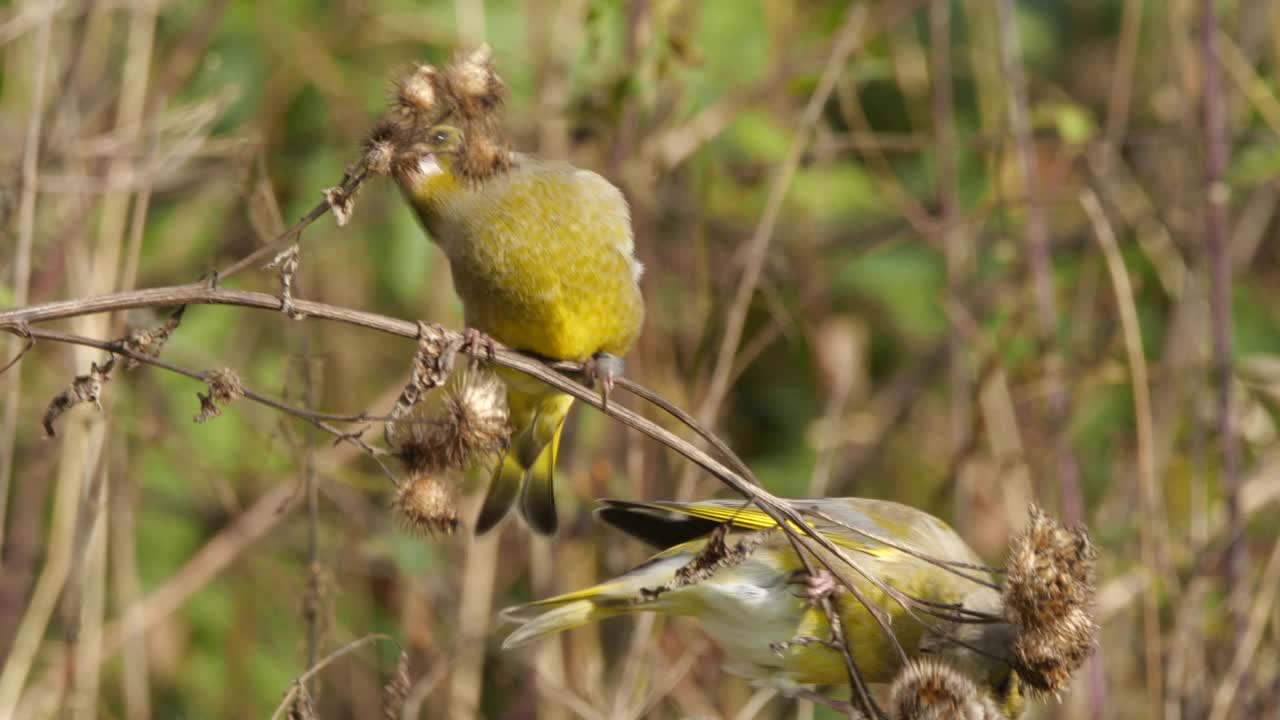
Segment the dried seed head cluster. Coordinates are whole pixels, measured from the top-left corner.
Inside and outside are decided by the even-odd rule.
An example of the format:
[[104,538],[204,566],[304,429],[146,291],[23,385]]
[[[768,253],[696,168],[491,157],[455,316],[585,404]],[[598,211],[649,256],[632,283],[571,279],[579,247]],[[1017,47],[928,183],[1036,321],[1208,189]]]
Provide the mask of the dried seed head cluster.
[[394,92],[388,113],[377,123],[364,142],[362,164],[369,172],[392,176],[402,184],[413,184],[422,155],[427,152],[427,132],[436,125],[446,123],[460,129],[463,140],[456,168],[459,175],[468,180],[480,179],[505,170],[510,166],[510,153],[502,133],[499,111],[505,98],[505,85],[494,69],[489,48],[486,44],[441,69],[425,64],[415,64],[394,82]]
[[443,395],[439,408],[405,415],[406,422],[397,425],[395,455],[405,468],[407,477],[398,490],[394,506],[406,527],[417,532],[448,533],[455,531],[458,525],[457,511],[449,474],[495,458],[505,449],[509,436],[508,414],[505,389],[493,373],[483,371],[470,371],[458,378],[455,386]]
[[426,415],[419,413],[401,425],[403,438],[396,449],[396,454],[409,472],[444,473],[453,470],[464,470],[482,461],[492,459],[505,449],[509,432],[505,389],[491,372],[471,371],[463,375],[454,387],[444,394],[440,408]]
[[456,503],[451,485],[446,476],[420,470],[410,473],[397,490],[394,506],[398,518],[407,531],[418,535],[441,534],[451,534],[456,531],[459,525]]
[[980,692],[972,680],[945,662],[930,658],[912,660],[900,671],[891,686],[888,715],[893,720],[1003,720],[1004,716],[988,696]]
[[417,63],[394,82],[395,94],[395,106],[403,113],[411,117],[426,116],[440,111],[441,96],[437,89],[441,82],[440,74],[433,66]]
[[1034,505],[1029,509],[1029,525],[1011,541],[1003,594],[1005,617],[1015,630],[1013,649],[1015,669],[1024,682],[1040,692],[1056,693],[1064,689],[1072,674],[1094,650],[1097,630],[1094,615],[1096,551],[1083,527],[1065,529]]

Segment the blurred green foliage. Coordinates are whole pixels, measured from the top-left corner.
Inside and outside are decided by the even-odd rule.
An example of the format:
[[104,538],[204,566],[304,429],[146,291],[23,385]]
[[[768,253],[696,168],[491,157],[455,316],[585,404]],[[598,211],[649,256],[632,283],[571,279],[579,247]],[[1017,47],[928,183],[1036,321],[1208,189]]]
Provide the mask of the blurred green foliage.
[[[815,462],[829,453],[832,494],[873,495],[917,503],[952,520],[996,563],[1010,522],[1004,496],[1059,504],[1044,397],[1046,356],[1063,357],[1071,401],[1066,425],[1089,521],[1118,575],[1135,563],[1134,406],[1113,288],[1076,194],[1099,184],[1088,154],[1109,126],[1114,62],[1126,2],[1019,2],[1017,20],[1026,66],[1060,322],[1050,346],[1038,339],[1025,250],[1027,203],[1008,129],[990,4],[952,2],[953,150],[939,157],[929,87],[927,17],[919,11],[854,55],[796,172],[748,316],[745,346],[757,348],[734,382],[718,423],[772,491],[807,495]],[[848,3],[822,1],[582,2],[567,9],[550,0],[468,2],[231,1],[212,15],[205,3],[163,3],[150,65],[153,82],[194,46],[200,59],[148,122],[208,103],[217,105],[205,155],[180,159],[150,200],[139,265],[139,286],[188,282],[258,246],[254,217],[291,223],[336,182],[389,95],[389,77],[414,62],[446,62],[477,17],[511,93],[507,115],[517,148],[538,152],[542,142],[621,184],[633,203],[651,319],[628,373],[688,409],[702,400],[751,236]],[[175,375],[140,369],[111,384],[108,467],[135,508],[137,571],[143,596],[163,586],[201,547],[271,488],[300,483],[307,452],[320,459],[320,561],[331,580],[320,601],[322,653],[370,632],[391,633],[411,654],[419,678],[476,642],[488,649],[482,713],[516,719],[536,696],[530,659],[499,653],[495,640],[455,634],[469,540],[408,536],[389,514],[391,486],[371,461],[328,448],[330,438],[242,401],[211,422],[195,425],[197,383]],[[1133,180],[1126,197],[1102,193],[1120,238],[1155,395],[1161,482],[1182,555],[1185,527],[1220,496],[1207,353],[1195,87],[1177,69],[1174,52],[1195,46],[1161,3],[1147,3],[1117,157]],[[302,605],[309,578],[305,513],[295,512],[150,633],[153,717],[263,717],[305,666]],[[410,345],[364,332],[227,308],[190,309],[164,357],[194,368],[235,367],[253,388],[302,403],[301,357],[312,357],[314,402],[331,412],[383,411],[407,375]],[[305,230],[298,292],[306,298],[461,326],[446,265],[388,182],[375,181],[361,191],[352,225],[339,230],[327,219]],[[685,467],[674,457],[580,409],[562,460],[570,528],[556,545],[551,582],[531,577],[523,528],[505,531],[493,607],[618,571],[642,552],[590,523],[590,496],[604,493],[674,495]],[[1280,151],[1264,115],[1232,89],[1232,209],[1253,208],[1253,246],[1241,230],[1232,308],[1236,356],[1280,357],[1275,181]],[[57,445],[39,440],[35,421],[43,404],[78,368],[63,350],[43,346],[25,365],[17,483],[53,482]],[[368,717],[397,653],[381,645],[324,673],[319,686],[325,717]],[[629,640],[607,627],[593,657],[586,641],[567,645],[568,679],[603,677],[604,688],[576,688],[601,708],[619,679]],[[656,718],[695,712],[690,693],[731,714],[752,695],[749,687],[699,668],[651,711]],[[1275,470],[1274,424],[1279,377],[1241,390],[1242,406],[1258,411],[1243,433],[1248,467]],[[41,206],[32,301],[73,295],[55,211]],[[103,85],[71,88],[80,101],[114,102],[129,10],[108,9],[109,41],[95,48]],[[653,160],[663,139],[682,136],[701,113],[722,113],[724,126],[671,168]],[[1136,229],[1160,227],[1190,279],[1185,295],[1170,291]],[[1121,714],[1141,705],[1141,670],[1132,658],[1108,658],[1107,683]],[[1247,48],[1265,92],[1276,96],[1275,27]],[[941,163],[955,163],[954,226],[920,226],[912,217],[939,218]],[[832,319],[858,328],[848,362],[822,355]],[[124,717],[117,659],[107,664],[99,714]],[[667,627],[643,671],[655,677],[686,645]],[[1121,609],[1103,652],[1137,643],[1133,613]],[[923,362],[955,341],[961,382]],[[58,52],[68,56],[84,27],[69,16],[57,21]],[[0,79],[10,96],[30,61],[11,53]],[[1244,25],[1263,3],[1232,3],[1222,11]],[[844,403],[831,409],[835,377],[853,378]],[[1151,208],[1142,219],[1122,214],[1136,191]],[[259,272],[237,285],[271,290],[275,278]],[[190,44],[201,22],[214,22],[207,48]],[[968,432],[978,437],[960,464],[953,453]],[[446,690],[437,688],[428,716],[437,718]],[[789,701],[773,700],[765,713],[790,714]],[[0,285],[0,305],[12,304],[13,289]],[[703,477],[698,493],[720,491]]]

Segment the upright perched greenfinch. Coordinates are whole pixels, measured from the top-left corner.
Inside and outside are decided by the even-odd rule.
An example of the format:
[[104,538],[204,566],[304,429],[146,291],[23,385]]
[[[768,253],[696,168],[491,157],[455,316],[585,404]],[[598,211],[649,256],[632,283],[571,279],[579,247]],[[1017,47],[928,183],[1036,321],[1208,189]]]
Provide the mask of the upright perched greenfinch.
[[[638,282],[643,268],[636,259],[628,205],[619,189],[598,174],[507,150],[499,135],[494,110],[501,98],[501,84],[484,53],[467,57],[442,73],[424,65],[401,85],[402,106],[420,110],[414,150],[400,159],[393,174],[428,232],[446,254],[472,339],[482,336],[549,359],[584,362],[607,393],[642,328],[644,308]],[[557,525],[552,479],[562,427],[574,398],[515,371],[499,371],[507,385],[511,430],[510,448],[497,467],[475,525],[479,534],[493,528],[508,512],[519,496],[522,515],[536,532],[553,533]]]
[[[520,624],[502,645],[509,649],[547,635],[611,617],[642,611],[693,617],[725,652],[726,670],[760,684],[783,689],[848,682],[842,655],[829,644],[830,626],[817,598],[829,598],[842,626],[844,640],[862,676],[870,683],[888,683],[900,674],[901,659],[892,644],[896,640],[909,659],[935,658],[963,672],[982,693],[978,700],[1012,718],[1022,713],[1025,689],[1057,692],[1092,648],[1092,549],[1086,538],[1063,531],[1057,537],[1042,514],[1039,534],[1023,541],[1034,549],[1021,555],[1020,615],[1006,612],[1010,591],[1000,592],[967,544],[940,519],[905,505],[873,499],[835,498],[791,501],[821,533],[887,587],[914,599],[911,612],[881,587],[828,552],[820,551],[840,577],[821,570],[809,575],[790,541],[769,516],[741,501],[661,502],[602,501],[601,519],[663,550],[628,573],[590,588],[507,609],[504,616]],[[892,640],[865,606],[841,581],[851,584],[864,599],[881,610]],[[1063,577],[1076,584],[1077,595],[1063,598]],[[822,568],[818,556],[810,556],[813,567]]]

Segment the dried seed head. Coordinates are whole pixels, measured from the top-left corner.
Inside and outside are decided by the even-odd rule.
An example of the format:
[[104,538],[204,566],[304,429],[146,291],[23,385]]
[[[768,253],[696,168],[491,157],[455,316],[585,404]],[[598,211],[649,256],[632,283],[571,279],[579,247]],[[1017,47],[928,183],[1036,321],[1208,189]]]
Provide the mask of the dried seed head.
[[426,145],[419,143],[413,143],[397,149],[397,151],[391,161],[390,174],[397,183],[406,188],[414,188],[422,179],[422,162],[430,152]]
[[445,439],[452,453],[451,467],[465,468],[477,459],[489,457],[502,451],[506,446],[509,434],[506,389],[492,372],[478,371],[467,372],[457,385],[445,397],[445,422],[450,432]]
[[509,168],[511,163],[510,154],[504,144],[495,135],[493,131],[487,131],[482,128],[478,129],[467,137],[459,170],[463,177],[471,180],[484,179]]
[[219,416],[221,412],[221,407],[243,396],[244,390],[238,375],[228,367],[208,372],[205,378],[209,393],[197,393],[201,407],[199,414],[194,417],[195,422],[202,423]]
[[453,492],[449,482],[443,475],[420,471],[411,473],[399,487],[394,503],[397,516],[406,530],[416,534],[452,534],[457,530],[459,523]]
[[1065,687],[1072,674],[1092,652],[1095,646],[1097,627],[1094,617],[1096,551],[1083,527],[1065,529],[1032,504],[1028,526],[1011,541],[1007,563],[1007,574],[1003,590],[1004,614],[1015,631],[1013,650],[1016,672],[1029,686],[1041,692],[1056,693]]
[[365,138],[363,145],[363,163],[370,172],[381,175],[389,175],[400,146],[404,143],[408,133],[405,127],[393,117],[388,115],[380,119]]
[[395,100],[397,106],[411,117],[436,114],[440,109],[442,98],[438,88],[440,82],[439,73],[434,66],[423,64],[416,65],[395,82],[396,91]]
[[501,104],[505,96],[505,85],[493,68],[490,47],[485,43],[471,53],[456,60],[446,71],[447,85],[461,115],[468,120],[487,119]]
[[396,454],[409,472],[443,473],[452,470],[465,470],[480,461],[490,459],[505,449],[509,437],[508,414],[505,389],[492,372],[474,371],[461,376],[454,387],[444,395],[441,405],[435,412],[411,416],[401,426],[406,437],[397,447]]
[[909,662],[898,674],[891,686],[888,713],[891,720],[1003,720],[1004,716],[988,696],[980,692],[972,680],[945,662],[930,658],[921,658]]

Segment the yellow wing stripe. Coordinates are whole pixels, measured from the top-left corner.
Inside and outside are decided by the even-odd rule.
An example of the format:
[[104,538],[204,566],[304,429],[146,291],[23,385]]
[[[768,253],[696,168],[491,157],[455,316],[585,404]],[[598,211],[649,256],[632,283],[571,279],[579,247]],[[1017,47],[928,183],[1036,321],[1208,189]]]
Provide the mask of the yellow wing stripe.
[[[749,530],[761,530],[777,527],[777,522],[758,508],[752,506],[736,508],[717,505],[670,503],[653,503],[664,509],[698,518],[719,522],[730,522],[736,527]],[[820,532],[823,536],[839,546],[880,558],[892,557],[899,552],[893,548],[882,546],[873,546],[843,534]],[[794,523],[790,523],[797,530],[801,529]]]

